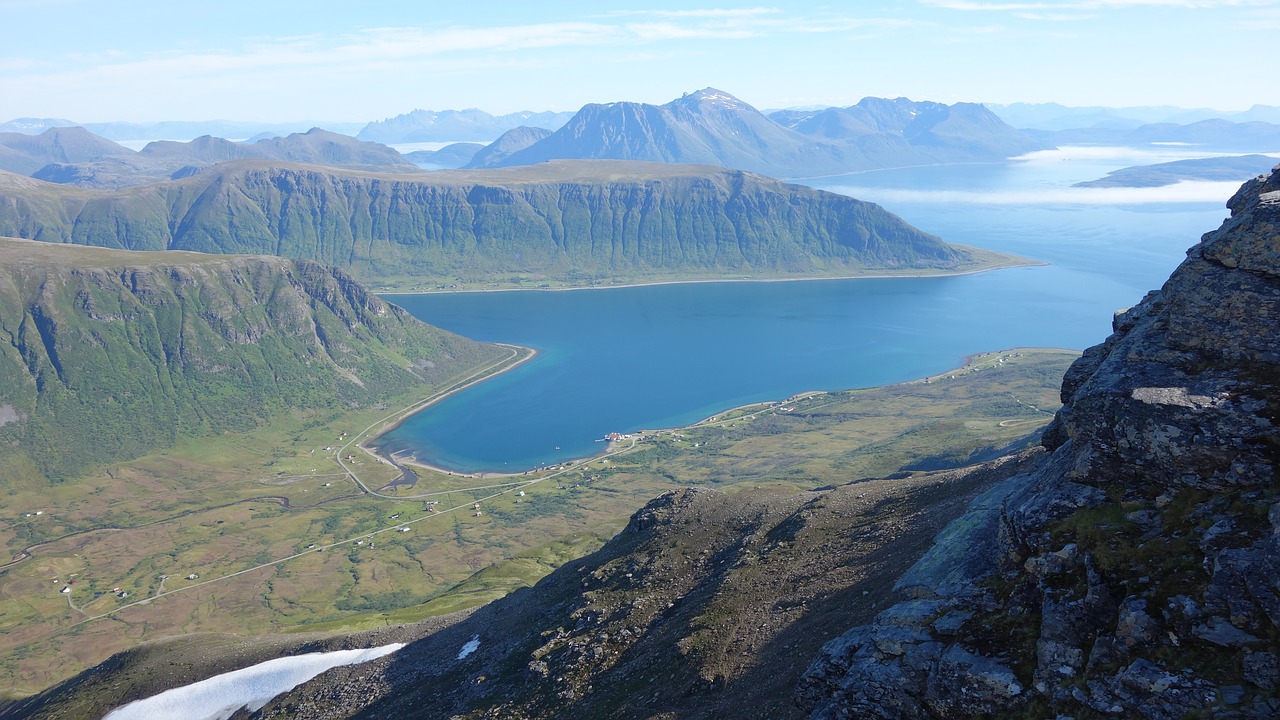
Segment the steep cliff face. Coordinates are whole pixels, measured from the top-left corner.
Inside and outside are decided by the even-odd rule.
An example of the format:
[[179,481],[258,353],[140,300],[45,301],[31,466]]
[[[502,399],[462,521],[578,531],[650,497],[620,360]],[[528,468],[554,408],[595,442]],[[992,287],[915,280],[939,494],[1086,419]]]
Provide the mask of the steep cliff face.
[[876,205],[747,173],[716,168],[636,163],[562,161],[531,168],[466,172],[447,171],[419,177],[347,172],[307,166],[277,166],[244,160],[223,165],[182,180],[115,192],[93,191],[41,183],[10,175],[0,177],[0,234],[57,242],[146,250],[179,249],[207,252],[270,254],[311,259],[348,269],[365,279],[399,274],[443,278],[504,278],[515,271],[565,278],[743,272],[838,275],[889,269],[959,269],[972,261],[969,253],[922,232]]
[[178,437],[249,428],[286,409],[368,404],[420,386],[425,388],[503,352],[432,328],[373,295],[346,274],[313,262],[255,257],[204,256],[192,253],[135,253],[0,239],[0,458],[22,455],[50,478],[63,477],[93,463],[126,459],[172,445]]
[[797,699],[818,718],[947,718],[1004,716],[1143,717],[1277,717],[1280,713],[1280,388],[1280,177],[1279,169],[1248,183],[1228,202],[1233,216],[1194,247],[1163,288],[1116,317],[1114,335],[1085,353],[1063,380],[1063,407],[1044,439],[1052,453],[1040,469],[1001,486],[1003,498],[974,507],[967,519],[941,534],[930,554],[900,580],[897,588],[910,598],[827,644],[802,681]]

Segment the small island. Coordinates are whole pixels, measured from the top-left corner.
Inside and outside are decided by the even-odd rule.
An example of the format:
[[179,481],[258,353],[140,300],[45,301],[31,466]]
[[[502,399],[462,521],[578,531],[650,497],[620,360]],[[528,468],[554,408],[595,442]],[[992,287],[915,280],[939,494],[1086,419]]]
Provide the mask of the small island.
[[1230,182],[1237,183],[1267,172],[1280,162],[1280,158],[1259,154],[1189,159],[1149,165],[1128,167],[1110,172],[1105,177],[1090,181],[1077,183],[1073,187],[1091,188],[1098,187],[1159,187],[1186,181]]

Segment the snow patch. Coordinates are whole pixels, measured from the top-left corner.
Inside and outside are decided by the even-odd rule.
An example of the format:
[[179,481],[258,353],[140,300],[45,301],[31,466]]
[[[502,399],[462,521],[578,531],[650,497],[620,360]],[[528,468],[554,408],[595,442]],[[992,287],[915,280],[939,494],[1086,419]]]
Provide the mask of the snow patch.
[[460,660],[464,659],[477,650],[480,644],[478,635],[474,635],[471,639],[461,647],[456,659]]
[[313,653],[276,659],[216,676],[125,705],[110,712],[103,720],[225,720],[242,707],[255,712],[277,695],[286,692],[334,667],[363,663],[392,653],[403,647],[404,643],[395,643],[375,648]]

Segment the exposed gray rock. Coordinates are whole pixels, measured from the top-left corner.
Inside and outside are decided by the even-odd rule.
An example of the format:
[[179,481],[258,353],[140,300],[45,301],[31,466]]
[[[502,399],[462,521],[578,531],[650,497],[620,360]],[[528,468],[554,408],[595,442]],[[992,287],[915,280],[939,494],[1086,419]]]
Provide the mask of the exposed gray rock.
[[[1063,378],[1063,407],[1043,437],[1050,454],[1036,470],[1003,487],[997,511],[990,496],[938,536],[935,547],[897,583],[904,595],[943,602],[925,609],[918,599],[881,613],[874,624],[852,630],[810,667],[797,698],[818,717],[992,717],[1017,714],[1030,695],[1047,705],[1050,717],[1109,716],[1171,720],[1186,717],[1276,718],[1280,704],[1273,695],[1280,689],[1280,510],[1275,495],[1280,474],[1280,183],[1280,168],[1247,184],[1228,202],[1233,214],[1217,231],[1206,234],[1164,286],[1114,318],[1112,336],[1084,353]],[[886,637],[910,637],[901,653],[890,657],[878,650]],[[907,657],[920,659],[905,672]]]
[[1116,623],[1114,637],[1123,647],[1130,650],[1150,645],[1159,638],[1159,624],[1147,611],[1147,601],[1142,598],[1130,596],[1122,602],[1118,619]]
[[957,645],[952,645],[945,651],[937,664],[937,669],[930,674],[926,696],[927,705],[934,714],[941,717],[953,717],[961,715],[991,716],[1021,705],[1024,700],[1023,688],[1009,667],[991,658],[972,653]]
[[1273,652],[1253,652],[1246,649],[1243,654],[1243,675],[1245,680],[1266,691],[1274,692],[1280,684],[1280,656]]
[[1207,623],[1195,626],[1193,631],[1195,635],[1211,643],[1226,647],[1238,647],[1258,643],[1260,639],[1236,627],[1226,620],[1216,616],[1209,619]]

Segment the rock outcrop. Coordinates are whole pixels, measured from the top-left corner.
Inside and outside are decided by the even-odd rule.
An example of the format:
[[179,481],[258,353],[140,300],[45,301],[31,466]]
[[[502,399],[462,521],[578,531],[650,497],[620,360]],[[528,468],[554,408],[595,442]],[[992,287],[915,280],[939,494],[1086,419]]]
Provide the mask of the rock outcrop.
[[908,598],[828,643],[797,688],[797,701],[816,718],[1131,717],[1174,720],[1185,717],[1280,717],[1280,477],[1280,172],[1279,168],[1246,184],[1228,203],[1233,214],[1219,229],[1204,236],[1165,285],[1115,318],[1113,336],[1085,353],[1063,379],[1063,407],[1043,440],[1051,453],[1038,469],[997,487],[940,535],[933,549],[898,582],[897,590]]
[[518,591],[479,609],[458,624],[423,638],[377,664],[338,669],[270,702],[254,717],[363,718],[603,718],[708,720],[731,717],[798,718],[789,694],[808,661],[840,624],[867,619],[887,601],[892,570],[914,561],[947,519],[961,513],[974,494],[1032,462],[1038,450],[987,465],[902,479],[869,480],[816,492],[684,490],[659,496],[633,515],[626,528],[595,554],[566,564],[533,587]]

